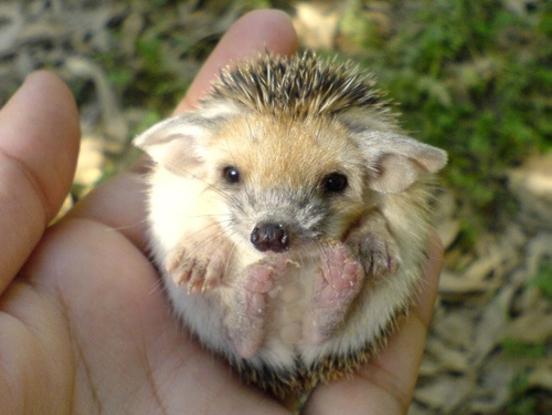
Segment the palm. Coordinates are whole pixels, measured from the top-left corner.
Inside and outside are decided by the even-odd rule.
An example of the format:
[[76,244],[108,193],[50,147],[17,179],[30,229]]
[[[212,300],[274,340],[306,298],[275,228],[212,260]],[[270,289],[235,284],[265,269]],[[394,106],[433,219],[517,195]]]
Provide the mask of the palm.
[[[159,285],[159,278],[147,259],[125,236],[97,222],[78,218],[66,220],[49,231],[45,241],[22,272],[22,277],[29,280],[30,284],[21,284],[22,290],[15,289],[12,299],[16,301],[18,296],[29,296],[32,300],[33,313],[25,318],[14,313],[30,331],[38,330],[34,339],[14,338],[14,342],[26,343],[29,349],[47,351],[35,369],[38,374],[42,365],[46,372],[54,360],[66,366],[64,384],[65,388],[58,388],[58,399],[48,404],[73,404],[76,412],[88,412],[94,405],[106,413],[200,413],[201,409],[213,413],[273,413],[279,413],[274,403],[242,386],[236,381],[226,365],[203,350],[181,329],[170,315],[167,304]],[[49,398],[46,394],[41,404],[45,404]],[[50,330],[41,330],[47,325]]]

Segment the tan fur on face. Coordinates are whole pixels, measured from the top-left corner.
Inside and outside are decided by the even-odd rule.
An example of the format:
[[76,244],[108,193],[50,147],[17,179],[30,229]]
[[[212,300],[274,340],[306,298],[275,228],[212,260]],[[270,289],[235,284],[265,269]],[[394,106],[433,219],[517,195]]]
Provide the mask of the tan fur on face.
[[[230,119],[208,143],[210,160],[207,164],[212,167],[211,178],[214,185],[224,186],[221,171],[226,166],[233,166],[240,171],[242,183],[234,187],[228,186],[224,189],[229,192],[240,192],[243,186],[253,188],[258,192],[274,189],[279,190],[287,189],[292,192],[308,192],[326,199],[338,214],[332,216],[333,223],[328,223],[328,235],[339,238],[346,229],[366,207],[366,203],[363,184],[363,161],[348,132],[340,123],[328,117],[308,118],[300,121],[281,116],[248,114]],[[348,186],[343,194],[325,195],[322,185],[323,178],[334,171],[348,176]]]
[[[263,188],[282,186],[300,187],[307,184],[316,186],[323,176],[334,171],[340,171],[353,177],[360,169],[363,161],[358,158],[351,158],[353,146],[349,141],[345,130],[336,123],[323,119],[309,119],[303,122],[299,122],[281,117],[247,115],[230,120],[221,133],[215,137],[210,145],[211,149],[217,152],[217,157],[240,169],[243,178]],[[357,186],[357,192],[361,189]]]

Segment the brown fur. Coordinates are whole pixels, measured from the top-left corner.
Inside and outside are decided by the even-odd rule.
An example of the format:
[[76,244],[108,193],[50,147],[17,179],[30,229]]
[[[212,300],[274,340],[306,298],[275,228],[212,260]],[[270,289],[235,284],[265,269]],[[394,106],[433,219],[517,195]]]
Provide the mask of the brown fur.
[[291,58],[283,56],[276,56],[266,53],[261,55],[256,59],[237,66],[226,68],[214,84],[212,94],[206,99],[229,99],[257,112],[275,114],[281,113],[298,118],[307,116],[334,115],[354,107],[361,108],[378,108],[383,113],[387,112],[385,108],[387,103],[383,98],[383,94],[375,88],[375,82],[370,74],[364,73],[350,62],[339,63],[335,61],[320,59],[315,53],[307,51]]

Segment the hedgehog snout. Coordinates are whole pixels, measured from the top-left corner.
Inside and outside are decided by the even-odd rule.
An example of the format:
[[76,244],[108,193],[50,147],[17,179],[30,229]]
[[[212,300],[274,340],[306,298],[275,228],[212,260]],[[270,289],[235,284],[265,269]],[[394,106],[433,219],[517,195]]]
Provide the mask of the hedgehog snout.
[[289,232],[286,226],[281,223],[259,223],[253,229],[250,236],[250,240],[256,249],[262,252],[266,251],[281,252],[287,250],[289,246]]

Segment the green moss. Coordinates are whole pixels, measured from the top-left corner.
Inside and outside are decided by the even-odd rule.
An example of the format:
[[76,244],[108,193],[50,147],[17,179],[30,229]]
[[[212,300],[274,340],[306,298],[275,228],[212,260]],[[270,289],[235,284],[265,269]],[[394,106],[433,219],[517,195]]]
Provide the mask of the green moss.
[[538,272],[536,276],[531,280],[531,284],[537,287],[541,292],[548,300],[552,301],[552,261],[542,263]]
[[502,349],[505,355],[512,358],[527,358],[534,359],[543,358],[546,354],[546,348],[545,344],[539,343],[531,343],[515,339],[507,338],[502,341],[501,344]]
[[537,398],[530,396],[523,396],[516,400],[509,403],[507,409],[507,415],[532,415],[536,414],[537,406]]
[[108,72],[107,76],[112,85],[119,89],[123,89],[129,86],[130,83],[133,79],[133,75],[132,71],[128,68],[122,67],[114,67]]
[[506,407],[506,413],[509,415],[532,415],[536,413],[537,405],[537,400],[535,397],[528,394],[529,385],[528,384],[528,377],[526,373],[521,373],[515,376],[510,386],[510,393],[511,397]]
[[137,42],[137,52],[139,57],[141,58],[142,64],[144,67],[151,71],[158,71],[162,65],[162,61],[163,56],[161,51],[162,45],[161,39],[145,35],[139,38]]

